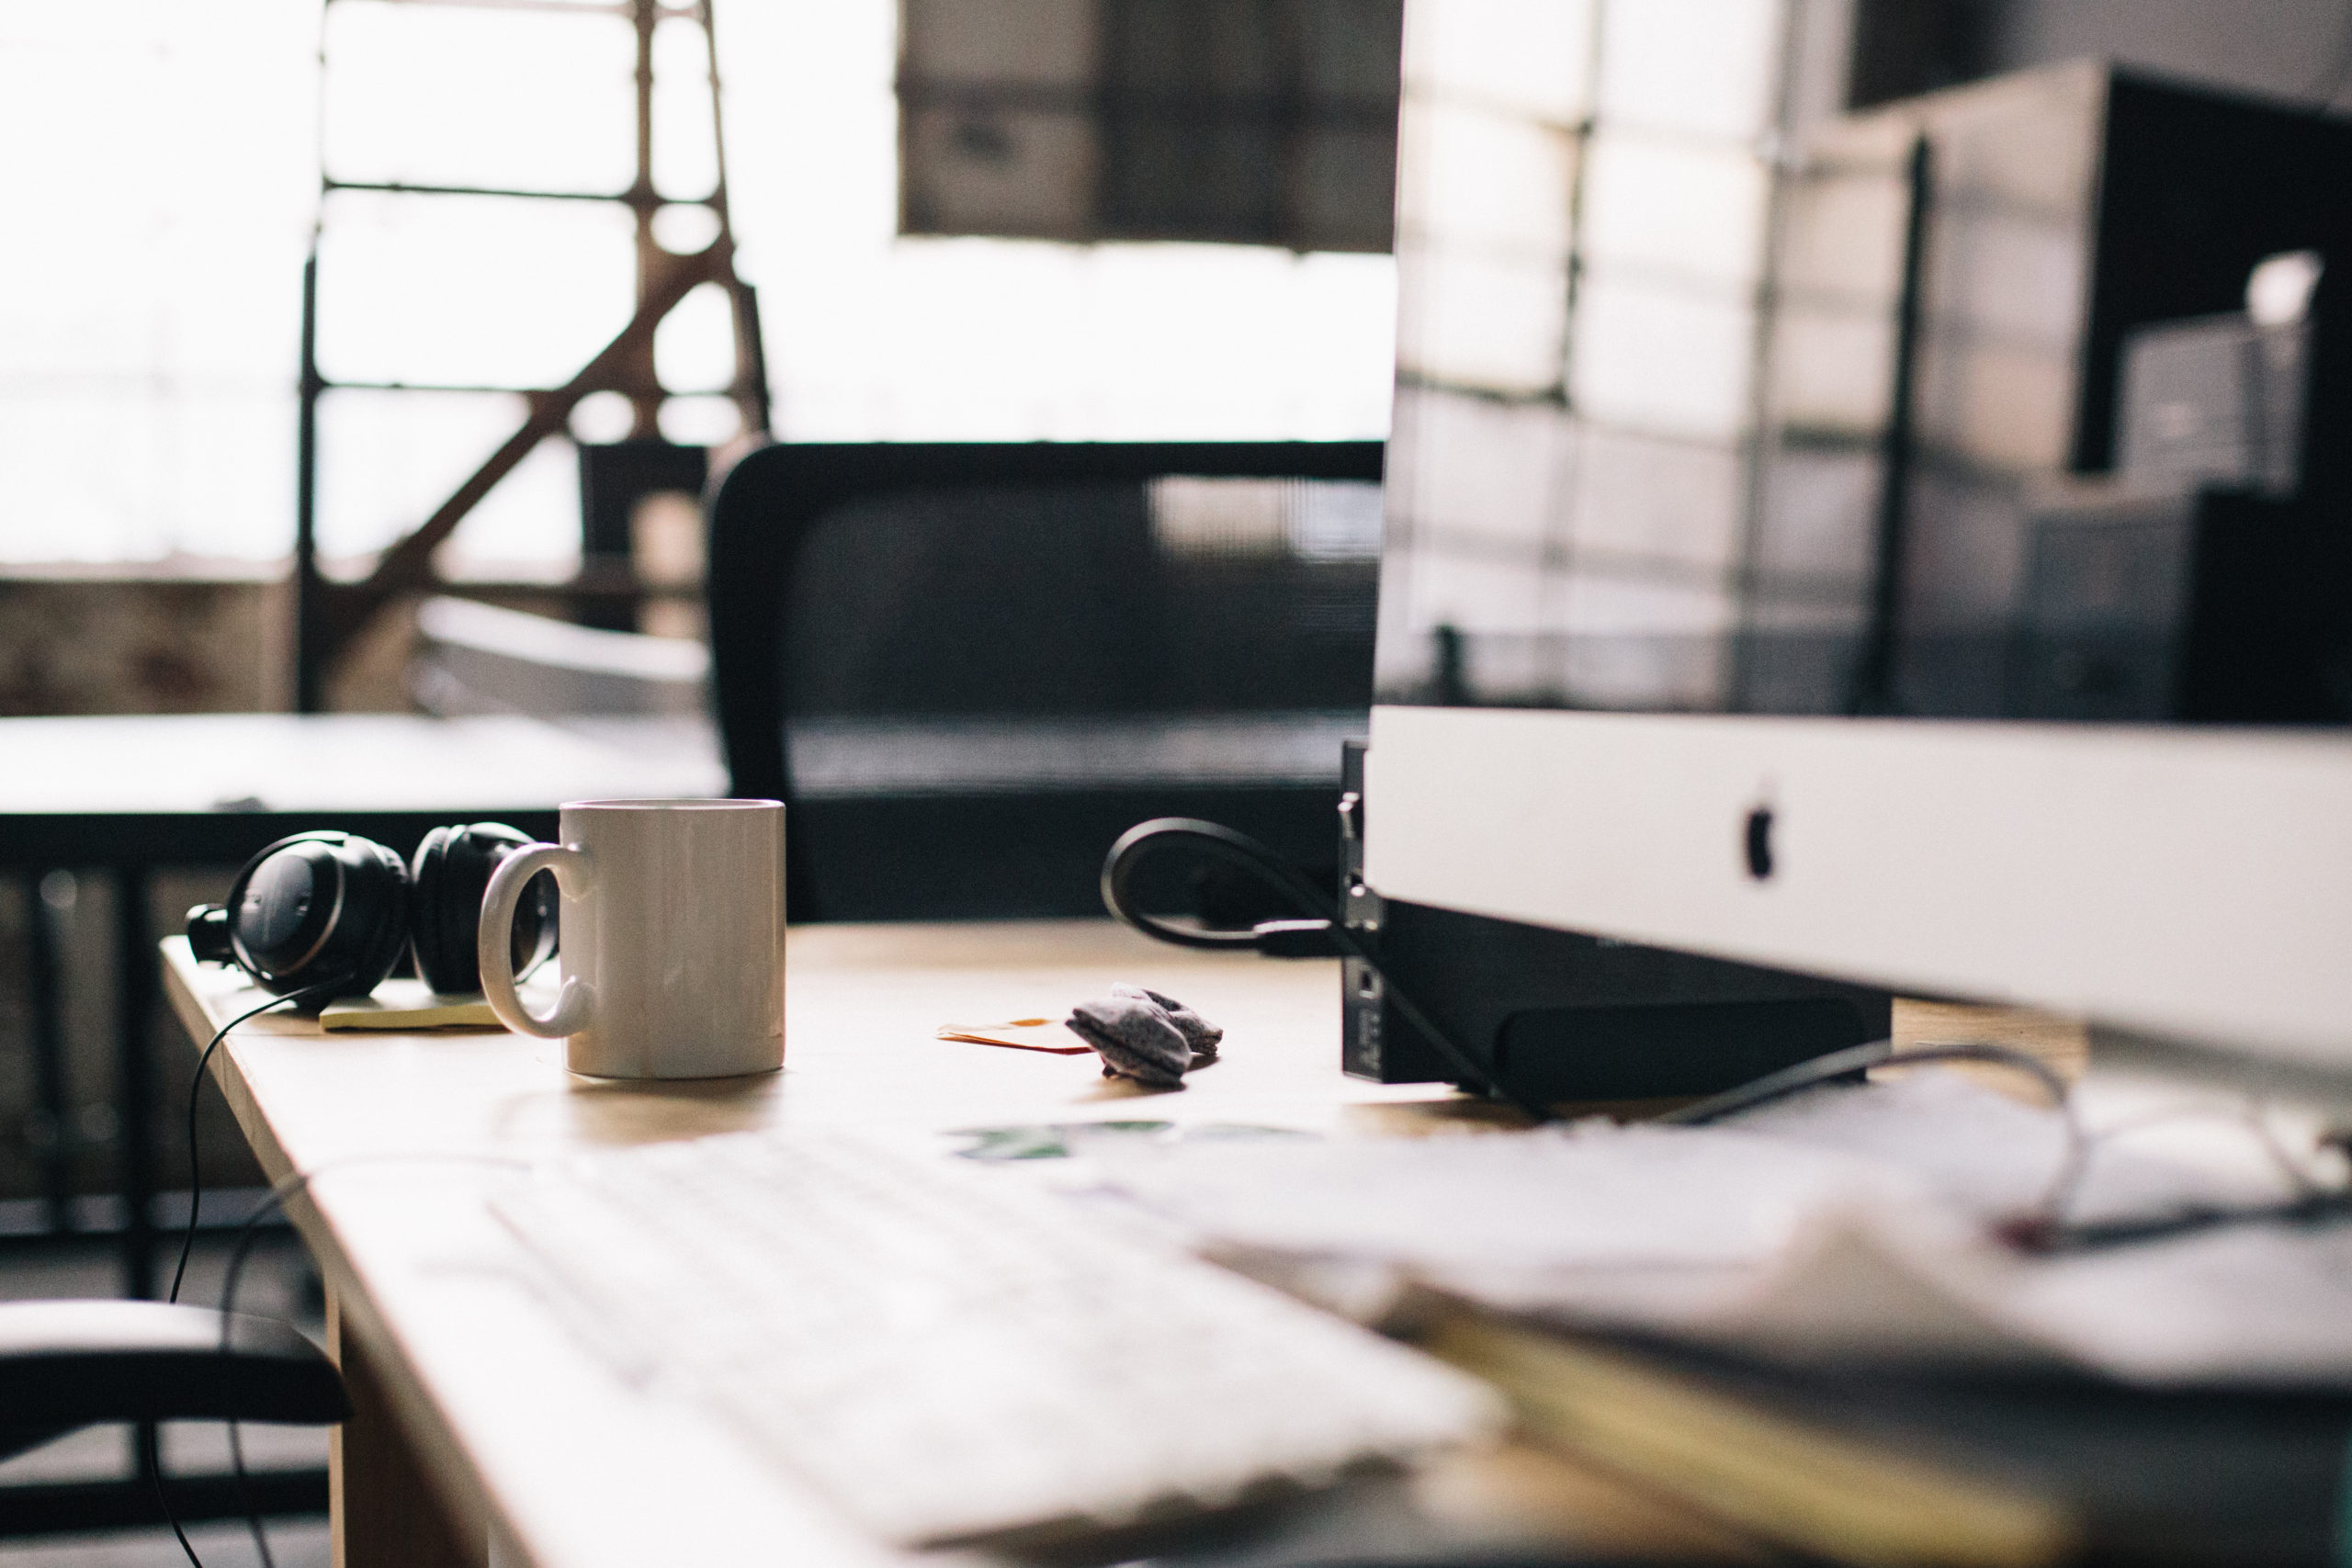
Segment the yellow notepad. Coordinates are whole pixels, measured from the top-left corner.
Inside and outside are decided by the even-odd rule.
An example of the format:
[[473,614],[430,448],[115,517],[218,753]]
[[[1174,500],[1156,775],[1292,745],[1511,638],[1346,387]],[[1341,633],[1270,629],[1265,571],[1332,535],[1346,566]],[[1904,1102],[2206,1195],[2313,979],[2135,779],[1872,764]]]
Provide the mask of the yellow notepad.
[[321,1012],[322,1028],[330,1031],[471,1028],[492,1030],[503,1029],[484,998],[478,994],[439,995],[433,992],[418,978],[389,978],[368,997],[341,999],[329,1003]]

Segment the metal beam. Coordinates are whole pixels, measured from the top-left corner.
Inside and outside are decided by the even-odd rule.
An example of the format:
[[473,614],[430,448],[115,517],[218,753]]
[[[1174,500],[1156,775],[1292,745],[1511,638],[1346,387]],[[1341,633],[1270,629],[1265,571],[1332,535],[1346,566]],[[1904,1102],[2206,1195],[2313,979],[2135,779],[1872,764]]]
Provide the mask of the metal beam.
[[631,204],[636,198],[634,192],[589,192],[392,182],[352,181],[328,177],[322,183],[326,192],[346,191],[419,196],[455,196]]
[[704,283],[731,279],[724,239],[699,254],[665,257],[652,287],[628,324],[571,380],[550,391],[526,394],[530,410],[522,425],[475,470],[420,527],[386,551],[368,577],[355,583],[319,581],[322,659],[331,662],[385,604],[404,593],[432,590],[438,585],[430,558],[476,505],[543,440],[562,431],[573,408],[586,396],[600,390],[627,389],[630,371],[650,348],[658,325],[689,291]]
[[[659,409],[668,394],[660,383],[653,360],[653,336],[662,321],[696,287],[714,282],[729,290],[737,370],[728,394],[739,406],[747,435],[765,433],[771,412],[755,299],[734,272],[715,35],[708,0],[682,5],[639,0],[579,5],[567,0],[395,0],[406,4],[471,5],[501,9],[595,11],[628,17],[636,35],[636,162],[630,187],[611,195],[499,189],[486,186],[344,181],[322,175],[322,189],[368,190],[406,195],[614,201],[634,213],[638,300],[630,321],[569,381],[550,390],[402,382],[331,383],[318,373],[315,350],[319,302],[316,251],[305,273],[296,566],[296,694],[301,712],[322,708],[327,672],[377,614],[401,595],[440,590],[431,558],[481,500],[542,441],[563,431],[575,406],[593,392],[616,391],[631,400],[637,436],[656,435]],[[416,530],[388,549],[367,577],[356,582],[331,581],[318,572],[316,541],[317,409],[323,393],[338,385],[388,390],[503,391],[524,397],[528,411],[523,423]],[[653,216],[665,204],[652,181],[652,39],[659,21],[674,17],[693,20],[704,29],[718,177],[710,195],[676,204],[706,206],[718,218],[718,234],[706,249],[686,255],[669,252],[653,237]],[[599,582],[586,589],[596,595],[613,591]]]

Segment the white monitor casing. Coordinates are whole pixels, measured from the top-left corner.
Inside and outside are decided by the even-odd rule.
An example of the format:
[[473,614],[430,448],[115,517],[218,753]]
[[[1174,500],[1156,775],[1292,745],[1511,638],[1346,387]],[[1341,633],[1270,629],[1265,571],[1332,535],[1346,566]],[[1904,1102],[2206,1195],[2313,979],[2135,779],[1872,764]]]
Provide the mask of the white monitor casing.
[[[1374,707],[1366,770],[1366,880],[1383,897],[1822,975],[1914,994],[2015,1003],[2075,1014],[2137,1033],[2352,1072],[2352,736],[2324,732],[1386,706]],[[1750,818],[1769,809],[1770,875],[1750,872]]]

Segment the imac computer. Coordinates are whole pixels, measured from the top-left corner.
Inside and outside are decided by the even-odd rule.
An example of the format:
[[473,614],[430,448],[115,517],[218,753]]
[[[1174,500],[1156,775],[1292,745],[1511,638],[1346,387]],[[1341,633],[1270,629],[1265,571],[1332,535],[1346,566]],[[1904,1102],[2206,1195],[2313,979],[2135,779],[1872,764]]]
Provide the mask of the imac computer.
[[1391,908],[1446,911],[1899,992],[2058,1010],[2151,1045],[2213,1046],[2319,1069],[2352,1067],[2352,487],[2340,289],[2352,276],[2352,124],[2085,64],[2046,69],[1844,115],[1840,6],[1672,0],[1409,0],[1399,180],[1399,345],[1374,705],[1363,772],[1363,889]]

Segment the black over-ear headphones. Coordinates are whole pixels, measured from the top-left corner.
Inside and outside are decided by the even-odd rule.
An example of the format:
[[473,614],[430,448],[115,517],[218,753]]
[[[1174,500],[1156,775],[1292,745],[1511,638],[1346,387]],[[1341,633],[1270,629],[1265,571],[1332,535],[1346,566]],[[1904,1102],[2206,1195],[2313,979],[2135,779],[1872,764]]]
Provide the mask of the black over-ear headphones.
[[[311,991],[318,1000],[366,995],[380,984],[413,943],[419,973],[437,994],[469,993],[480,989],[476,941],[481,900],[491,874],[505,857],[534,840],[503,823],[480,823],[432,829],[419,847],[412,868],[389,848],[356,835],[326,830],[297,834],[266,846],[239,871],[224,904],[192,908],[187,931],[196,958],[237,964],[273,994]],[[513,926],[513,959],[518,977],[542,963],[557,947],[557,907],[550,878],[538,877],[526,888]]]

